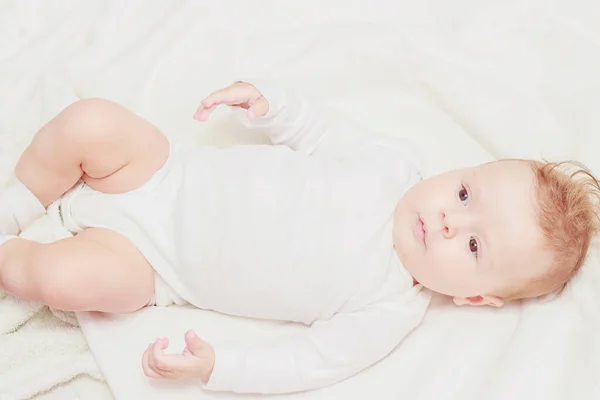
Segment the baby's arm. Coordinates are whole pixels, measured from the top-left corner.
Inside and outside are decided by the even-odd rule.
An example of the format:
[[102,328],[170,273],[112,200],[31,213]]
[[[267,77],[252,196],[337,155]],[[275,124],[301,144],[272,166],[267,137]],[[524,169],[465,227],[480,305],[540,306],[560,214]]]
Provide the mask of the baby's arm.
[[311,155],[322,155],[340,159],[355,155],[358,151],[371,144],[381,140],[382,136],[369,131],[327,108],[319,105],[307,97],[276,85],[265,82],[257,82],[253,85],[262,93],[269,103],[269,112],[265,117],[258,119],[241,118],[247,128],[259,129],[268,134],[273,144],[288,146],[294,150],[304,152]]
[[294,150],[304,152],[311,155],[322,155],[338,159],[367,156],[373,159],[400,159],[416,165],[414,152],[408,142],[399,138],[374,133],[366,130],[331,110],[317,106],[308,98],[273,84],[259,81],[251,83],[239,82],[215,92],[202,101],[201,106],[196,115],[197,120],[206,120],[213,109],[219,105],[223,104],[247,110],[240,120],[249,128],[258,129],[267,134],[273,144],[288,146]]
[[[242,347],[224,346],[214,346],[215,363],[207,383],[203,386],[208,390],[267,394],[296,392],[324,387],[345,379],[363,370],[382,359],[391,352],[410,331],[419,324],[429,301],[429,296],[421,292],[409,299],[386,303],[379,303],[351,313],[339,313],[329,320],[316,322],[310,327],[294,335],[287,335],[266,341],[262,344]],[[200,367],[197,371],[207,371]]]

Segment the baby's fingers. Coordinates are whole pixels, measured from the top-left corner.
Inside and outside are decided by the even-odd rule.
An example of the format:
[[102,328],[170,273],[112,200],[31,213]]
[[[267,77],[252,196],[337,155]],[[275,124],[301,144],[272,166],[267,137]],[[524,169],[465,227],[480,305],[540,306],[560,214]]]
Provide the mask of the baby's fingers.
[[163,377],[162,376],[152,369],[152,368],[149,363],[149,356],[151,352],[151,349],[152,345],[149,345],[145,352],[143,353],[142,362],[142,368],[144,372],[144,373],[147,377],[155,379],[159,379]]
[[165,362],[166,355],[164,352],[168,345],[168,339],[158,339],[148,347],[148,365],[151,370],[163,378],[169,378],[170,368],[167,361]]
[[237,82],[227,87],[214,92],[204,99],[201,103],[198,109],[194,115],[195,119],[202,122],[207,120],[214,109],[220,105],[225,105],[243,108],[248,110],[248,118],[252,119],[264,116],[268,110],[268,104],[259,91],[252,85],[241,82]]
[[194,115],[194,119],[195,119],[202,122],[207,121],[212,111],[218,107],[218,104],[214,104],[213,106],[207,107],[200,106]]
[[241,105],[250,102],[254,99],[260,97],[260,93],[252,86],[244,83],[237,83],[214,92],[202,101],[201,104],[204,107],[209,107],[220,104],[224,104],[232,106],[235,105]]
[[194,374],[197,368],[198,358],[194,356],[188,351],[181,354],[167,354],[163,351],[166,349],[166,339],[159,339],[148,348],[148,365],[151,370],[163,378],[170,379],[180,379]]

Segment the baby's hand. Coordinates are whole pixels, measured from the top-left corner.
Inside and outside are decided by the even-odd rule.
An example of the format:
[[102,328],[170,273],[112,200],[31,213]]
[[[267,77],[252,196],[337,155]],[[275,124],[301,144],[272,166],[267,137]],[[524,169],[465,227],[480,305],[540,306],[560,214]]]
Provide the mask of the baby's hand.
[[186,346],[181,354],[165,354],[164,350],[168,347],[168,338],[157,339],[154,343],[149,345],[143,355],[142,364],[145,375],[151,378],[160,379],[200,379],[202,382],[207,383],[212,373],[215,361],[215,355],[213,347],[201,339],[191,330],[185,333]]
[[246,114],[249,119],[254,119],[262,117],[269,111],[269,103],[255,86],[242,82],[237,82],[227,87],[219,90],[213,93],[200,102],[201,104],[194,116],[195,120],[206,121],[209,117],[210,113],[217,107],[222,104],[242,108],[247,110]]

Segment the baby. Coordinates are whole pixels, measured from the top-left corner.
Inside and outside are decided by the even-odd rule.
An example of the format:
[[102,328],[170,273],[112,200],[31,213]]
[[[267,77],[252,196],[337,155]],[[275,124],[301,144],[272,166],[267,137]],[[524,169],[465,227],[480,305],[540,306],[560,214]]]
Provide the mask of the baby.
[[[405,140],[363,132],[352,124],[321,114],[310,102],[269,84],[237,82],[205,98],[194,118],[204,122],[219,104],[233,107],[247,126],[265,131],[275,146],[244,145],[221,149],[210,147],[190,149],[170,143],[154,126],[125,109],[107,100],[87,99],[70,105],[42,128],[18,161],[15,178],[0,197],[0,290],[62,310],[128,313],[150,305],[188,304],[237,316],[304,323],[306,330],[249,346],[207,343],[190,330],[185,335],[186,348],[179,354],[167,354],[168,339],[158,339],[143,353],[143,373],[157,379],[194,379],[207,390],[261,393],[282,393],[314,389],[339,382],[374,364],[390,353],[422,320],[433,292],[452,297],[457,305],[489,305],[499,307],[512,300],[532,298],[560,290],[582,265],[597,224],[592,196],[599,183],[582,167],[567,175],[561,165],[525,160],[505,160],[452,171],[422,181],[413,151]],[[47,245],[22,239],[16,235],[51,206],[58,208],[63,224],[74,236]]]

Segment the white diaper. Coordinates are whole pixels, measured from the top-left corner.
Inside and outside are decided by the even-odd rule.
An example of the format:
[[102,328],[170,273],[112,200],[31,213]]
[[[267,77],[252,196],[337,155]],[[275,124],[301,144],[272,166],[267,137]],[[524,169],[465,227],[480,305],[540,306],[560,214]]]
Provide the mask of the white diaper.
[[186,302],[178,293],[179,282],[173,267],[178,262],[175,242],[174,204],[181,182],[183,163],[177,156],[178,148],[173,146],[166,162],[161,169],[157,171],[149,181],[140,188],[121,194],[107,194],[95,190],[83,182],[78,183],[58,201],[58,209],[64,228],[75,235],[87,228],[99,227],[112,230],[128,238],[146,258],[155,270],[155,293],[149,305],[167,306],[173,304],[185,304]]

